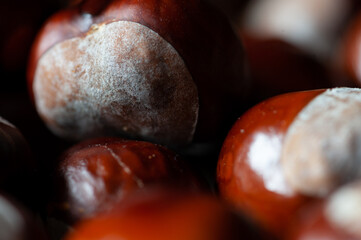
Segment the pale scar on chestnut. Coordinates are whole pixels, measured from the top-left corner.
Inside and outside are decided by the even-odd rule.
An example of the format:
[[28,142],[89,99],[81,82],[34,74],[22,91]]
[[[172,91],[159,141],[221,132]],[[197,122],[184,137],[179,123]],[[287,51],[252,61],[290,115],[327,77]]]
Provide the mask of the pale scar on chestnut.
[[53,132],[63,137],[73,139],[79,139],[107,134],[136,137],[165,144],[178,145],[189,143],[193,138],[198,118],[199,101],[197,87],[182,58],[172,46],[154,31],[140,24],[126,21],[120,21],[94,27],[83,37],[70,39],[57,44],[47,51],[39,60],[36,71],[33,86],[36,106],[39,113]]

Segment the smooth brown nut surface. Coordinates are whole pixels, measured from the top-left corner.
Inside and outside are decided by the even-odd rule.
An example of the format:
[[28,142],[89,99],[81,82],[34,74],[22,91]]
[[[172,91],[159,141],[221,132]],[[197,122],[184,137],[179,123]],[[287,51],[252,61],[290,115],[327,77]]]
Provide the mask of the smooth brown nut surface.
[[356,181],[349,184],[345,185],[338,189],[325,200],[309,206],[307,206],[298,214],[296,216],[292,223],[286,238],[287,240],[310,239],[315,238],[320,239],[345,240],[356,240],[361,239],[361,234],[359,224],[361,213],[361,185],[360,181]]
[[242,239],[260,239],[259,237],[247,223],[241,221],[233,216],[231,212],[216,198],[208,195],[200,194],[189,194],[172,190],[156,189],[147,190],[142,192],[138,192],[129,198],[115,206],[110,212],[101,214],[89,220],[84,221],[75,226],[74,231],[68,235],[67,240],[92,239],[104,239],[111,238],[118,239],[139,240],[143,239],[154,240],[164,240],[168,239],[179,240],[220,240],[227,239],[231,240]]
[[265,101],[251,109],[236,122],[225,141],[219,158],[217,179],[221,195],[235,206],[253,217],[266,229],[278,236],[282,236],[291,216],[305,203],[314,198],[324,197],[341,185],[349,181],[360,177],[360,158],[358,149],[360,145],[360,126],[361,112],[360,89],[336,88],[336,89],[299,92],[281,95]]
[[116,202],[124,198],[132,191],[154,185],[171,186],[190,191],[200,191],[203,186],[201,182],[187,166],[180,157],[163,147],[145,142],[131,141],[113,138],[105,138],[86,141],[75,146],[67,151],[60,160],[56,172],[55,184],[53,187],[55,191],[53,198],[49,205],[49,215],[66,221],[72,223],[82,219],[90,217],[97,213],[107,210]]
[[244,45],[247,65],[249,70],[249,74],[251,81],[251,87],[250,98],[252,106],[268,98],[281,94],[297,91],[314,90],[314,89],[329,88],[333,86],[331,82],[328,70],[323,62],[319,61],[315,56],[300,48],[280,38],[274,37],[261,37],[256,35],[251,32],[244,31],[240,31],[240,36]]

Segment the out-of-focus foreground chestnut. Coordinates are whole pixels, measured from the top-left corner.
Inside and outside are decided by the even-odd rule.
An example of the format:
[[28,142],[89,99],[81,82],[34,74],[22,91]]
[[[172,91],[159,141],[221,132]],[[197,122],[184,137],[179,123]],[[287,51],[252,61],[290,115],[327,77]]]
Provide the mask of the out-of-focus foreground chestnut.
[[83,1],[77,7],[61,11],[51,17],[45,24],[34,43],[28,69],[28,85],[34,99],[39,114],[51,130],[59,136],[77,140],[89,137],[107,135],[125,136],[175,146],[183,146],[194,140],[212,142],[223,130],[229,116],[236,112],[245,90],[245,83],[243,79],[243,55],[241,43],[226,18],[202,1],[190,0],[185,1],[171,0],[122,1],[116,0],[102,2],[89,0]]
[[291,225],[290,230],[286,238],[288,240],[315,239],[344,240],[361,240],[361,230],[359,224],[361,220],[361,181],[357,181],[347,184],[340,188],[325,200],[319,203],[317,203],[304,207],[299,213]]
[[56,171],[53,188],[55,192],[49,205],[49,216],[59,219],[71,224],[79,220],[90,217],[97,213],[110,209],[114,203],[124,198],[134,190],[156,185],[172,187],[189,191],[206,191],[206,183],[199,177],[193,171],[179,156],[167,149],[161,146],[146,142],[124,140],[115,138],[101,138],[86,141],[76,145],[63,154],[59,161]]
[[40,222],[28,211],[22,206],[18,203],[4,194],[0,194],[0,239],[7,240],[47,240],[44,229]]
[[217,179],[221,196],[237,208],[249,215],[265,229],[277,236],[282,236],[292,215],[304,204],[314,198],[322,198],[341,185],[353,179],[360,177],[361,170],[360,165],[361,155],[359,150],[361,146],[361,90],[349,88],[335,88],[335,89],[298,92],[281,95],[267,100],[255,106],[238,119],[226,138],[219,158]]
[[83,221],[75,227],[73,232],[68,235],[65,239],[70,240],[76,240],[85,239],[89,240],[102,239],[153,240],[223,240],[260,239],[254,228],[248,223],[235,216],[216,198],[211,196],[200,194],[189,194],[173,190],[149,189],[134,194],[114,207],[110,212],[101,214],[89,220]]

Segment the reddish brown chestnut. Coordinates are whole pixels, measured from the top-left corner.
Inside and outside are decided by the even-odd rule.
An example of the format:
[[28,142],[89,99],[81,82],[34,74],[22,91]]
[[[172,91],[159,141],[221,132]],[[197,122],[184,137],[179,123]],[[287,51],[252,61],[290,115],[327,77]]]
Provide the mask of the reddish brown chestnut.
[[191,169],[181,160],[179,156],[163,147],[145,142],[131,141],[114,138],[105,138],[86,141],[79,144],[68,150],[60,159],[53,188],[56,192],[51,203],[49,205],[49,214],[55,218],[62,219],[70,223],[89,217],[97,213],[111,208],[113,203],[124,198],[132,191],[154,185],[171,186],[192,191],[200,191],[204,186]]
[[349,78],[353,80],[356,86],[361,86],[361,84],[360,51],[361,41],[360,43],[361,29],[361,14],[359,13],[349,24],[348,28],[344,35],[344,38],[341,44],[340,56],[342,66],[344,71]]
[[249,74],[252,85],[250,93],[251,102],[255,104],[266,99],[280,94],[297,91],[309,90],[332,87],[326,66],[312,55],[305,51],[279,38],[274,38],[260,37],[248,32],[241,32],[240,35],[243,41]]
[[359,150],[361,143],[361,110],[361,89],[337,88],[335,89],[298,92],[281,95],[267,100],[252,108],[237,120],[226,139],[219,158],[217,179],[221,195],[233,205],[250,215],[266,229],[278,236],[282,236],[291,216],[301,206],[311,198],[323,197],[342,184],[353,179],[360,177],[360,166],[361,156]]
[[125,1],[119,0],[105,1],[103,5],[91,0],[81,2],[79,7],[58,12],[48,20],[39,34],[33,47],[28,70],[28,84],[33,96],[39,114],[53,132],[62,137],[75,139],[112,134],[126,136],[174,146],[183,146],[191,142],[194,138],[209,141],[221,131],[222,123],[237,107],[232,100],[240,98],[244,90],[242,47],[226,18],[201,1],[195,0],[180,1],[176,0],[167,0]]
[[303,207],[300,212],[292,223],[290,230],[287,235],[286,240],[317,239],[344,240],[361,240],[361,233],[359,225],[361,214],[361,181],[356,181],[340,188],[324,201]]
[[150,240],[221,240],[260,239],[246,222],[239,221],[228,209],[215,198],[211,196],[199,194],[187,194],[171,190],[152,189],[134,194],[124,201],[122,201],[113,208],[110,212],[101,214],[91,219],[82,222],[75,227],[73,232],[68,235],[65,239],[70,240],[91,239],[116,239],[139,240],[145,239]]

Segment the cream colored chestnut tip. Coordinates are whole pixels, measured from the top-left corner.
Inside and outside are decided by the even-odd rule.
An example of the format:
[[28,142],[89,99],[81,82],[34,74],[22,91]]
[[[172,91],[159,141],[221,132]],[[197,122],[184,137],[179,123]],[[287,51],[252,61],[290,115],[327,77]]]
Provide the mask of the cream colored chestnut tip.
[[324,213],[327,219],[335,228],[340,229],[347,233],[356,237],[361,238],[361,230],[360,226],[361,218],[361,181],[357,181],[350,184],[346,185],[342,187],[334,193],[331,196],[327,202],[324,211]]
[[107,24],[94,25],[85,37],[76,37],[57,44],[50,49],[40,58],[35,72],[33,88],[37,111],[48,126],[53,132],[61,137],[78,140],[89,137],[100,136],[106,134],[130,136],[167,144],[184,144],[192,141],[198,119],[198,90],[183,60],[174,47],[154,31],[143,25],[134,22],[124,21],[118,21]]
[[281,155],[281,164],[286,180],[296,192],[307,195],[319,197],[325,196],[340,185],[361,176],[361,90],[349,88],[334,88],[326,91],[315,98],[299,113],[289,128],[286,134]]

